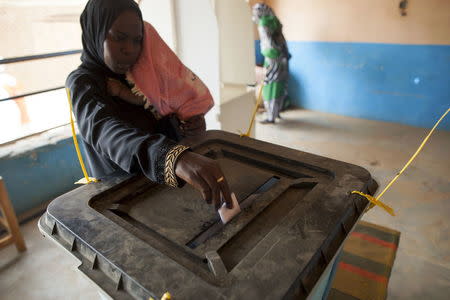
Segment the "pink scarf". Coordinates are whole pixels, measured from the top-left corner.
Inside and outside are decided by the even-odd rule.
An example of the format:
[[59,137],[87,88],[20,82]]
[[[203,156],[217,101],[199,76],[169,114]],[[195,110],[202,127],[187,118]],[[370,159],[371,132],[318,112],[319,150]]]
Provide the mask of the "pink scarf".
[[144,21],[144,36],[141,54],[138,60],[127,74],[127,80],[134,84],[133,93],[143,96],[146,100],[146,109],[152,104],[161,116],[175,113],[180,120],[186,120],[194,116],[204,114],[210,110],[214,104],[213,99],[206,85],[190,70],[186,67],[162,39],[152,25]]

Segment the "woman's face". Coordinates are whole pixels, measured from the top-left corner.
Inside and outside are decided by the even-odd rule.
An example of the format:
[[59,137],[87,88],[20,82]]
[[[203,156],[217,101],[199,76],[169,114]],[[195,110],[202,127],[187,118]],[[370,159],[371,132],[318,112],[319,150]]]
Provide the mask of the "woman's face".
[[107,34],[104,43],[104,61],[110,70],[118,74],[125,74],[138,59],[141,50],[143,35],[142,37],[143,27],[142,22],[137,14],[133,11],[125,11],[115,20]]

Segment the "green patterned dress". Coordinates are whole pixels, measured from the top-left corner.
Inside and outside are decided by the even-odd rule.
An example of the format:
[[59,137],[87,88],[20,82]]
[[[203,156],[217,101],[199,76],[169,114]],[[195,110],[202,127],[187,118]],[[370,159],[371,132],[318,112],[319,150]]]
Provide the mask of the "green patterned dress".
[[253,8],[253,20],[258,24],[258,28],[261,44],[261,52],[264,57],[265,79],[264,78],[263,97],[267,115],[266,122],[274,123],[280,112],[286,106],[286,102],[288,95],[287,89],[289,76],[289,68],[288,61],[290,57],[287,47],[285,39],[282,33],[282,25],[269,6],[258,3]]

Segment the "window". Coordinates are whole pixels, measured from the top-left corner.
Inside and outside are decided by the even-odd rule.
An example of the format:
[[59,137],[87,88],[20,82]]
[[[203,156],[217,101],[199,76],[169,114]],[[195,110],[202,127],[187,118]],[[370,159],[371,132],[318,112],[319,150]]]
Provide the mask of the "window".
[[[87,1],[81,0],[0,0],[0,60],[12,58],[62,52],[81,49],[81,31],[79,23],[79,17]],[[0,101],[0,144],[8,142],[35,133],[69,123],[69,112],[67,100],[64,88],[37,94],[13,100]],[[0,65],[0,100],[17,95],[27,94],[63,86],[68,74],[80,64],[80,53],[67,55]]]

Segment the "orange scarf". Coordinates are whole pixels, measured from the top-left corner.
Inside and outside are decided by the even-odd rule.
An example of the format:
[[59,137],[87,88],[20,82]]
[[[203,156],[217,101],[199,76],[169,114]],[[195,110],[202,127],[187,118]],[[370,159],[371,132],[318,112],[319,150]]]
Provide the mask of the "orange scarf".
[[152,25],[144,21],[144,36],[141,53],[138,60],[127,74],[127,79],[130,83],[134,84],[133,93],[144,97],[146,102],[145,107],[154,106],[161,116],[165,116],[171,114],[176,114],[180,120],[186,120],[194,116],[204,114],[210,110],[214,104],[213,99],[206,85],[190,70],[186,67],[162,39]]

